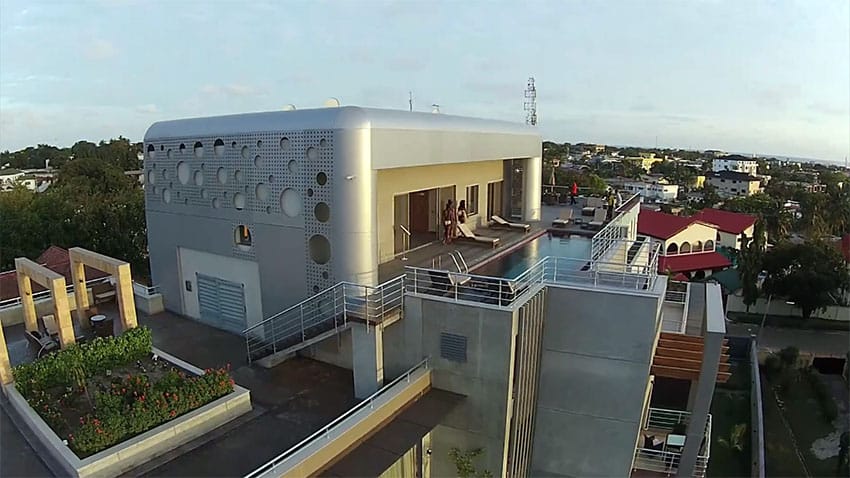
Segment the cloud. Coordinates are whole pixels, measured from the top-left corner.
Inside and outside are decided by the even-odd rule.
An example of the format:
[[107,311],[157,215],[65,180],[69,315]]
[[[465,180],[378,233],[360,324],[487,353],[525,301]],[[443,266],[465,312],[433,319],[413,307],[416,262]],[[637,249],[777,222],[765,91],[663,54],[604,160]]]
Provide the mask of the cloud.
[[808,109],[816,113],[824,115],[837,116],[842,116],[846,117],[850,112],[847,107],[843,107],[839,105],[825,102],[813,102],[808,105]]
[[266,91],[250,84],[238,83],[230,83],[232,84],[222,85],[207,84],[202,86],[200,91],[203,95],[210,96],[221,96],[235,98],[243,98],[259,96],[264,96]]
[[84,53],[87,58],[94,61],[101,61],[110,59],[118,55],[118,49],[109,41],[101,39],[96,39],[86,46]]
[[643,113],[656,111],[656,107],[648,102],[639,102],[629,107],[629,111],[639,112]]
[[155,114],[161,112],[157,105],[153,104],[143,104],[145,105],[140,105],[136,107],[136,111],[140,113],[147,114]]
[[401,57],[395,57],[388,59],[384,65],[395,72],[401,71],[404,72],[416,72],[424,70],[426,66],[426,61],[414,55]]

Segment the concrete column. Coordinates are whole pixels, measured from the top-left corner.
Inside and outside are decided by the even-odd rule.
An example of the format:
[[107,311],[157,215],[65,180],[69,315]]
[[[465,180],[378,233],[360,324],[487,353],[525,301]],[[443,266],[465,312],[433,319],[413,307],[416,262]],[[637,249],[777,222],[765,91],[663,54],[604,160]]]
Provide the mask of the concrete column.
[[116,292],[119,311],[122,323],[122,332],[137,327],[137,321],[132,282],[132,278],[129,264],[125,263],[118,266],[115,276],[116,280]]
[[722,350],[723,334],[707,333],[704,339],[704,349],[701,368],[689,424],[687,428],[685,444],[676,476],[681,477],[692,477],[703,438],[705,437],[705,429],[708,415],[713,396]]
[[88,294],[86,284],[85,267],[82,262],[71,260],[71,268],[72,278],[74,285],[74,289],[76,308],[75,313],[78,324],[85,329],[90,329],[90,324],[88,318],[89,303],[88,298]]
[[541,212],[542,188],[542,157],[526,158],[523,170],[523,221],[539,221]]
[[13,381],[13,377],[8,352],[7,345],[2,325],[0,328],[0,385],[5,385],[10,383]]
[[383,384],[384,378],[382,332],[382,328],[361,323],[353,323],[351,328],[352,336],[352,356],[355,396],[359,399],[365,399],[378,390]]
[[35,306],[32,294],[32,287],[30,277],[18,269],[16,273],[20,299],[24,317],[25,327],[26,331],[38,331],[38,326]]
[[66,285],[64,277],[52,279],[50,283],[50,288],[54,305],[54,316],[59,332],[59,339],[61,348],[65,348],[75,343],[75,335],[73,325],[71,318]]

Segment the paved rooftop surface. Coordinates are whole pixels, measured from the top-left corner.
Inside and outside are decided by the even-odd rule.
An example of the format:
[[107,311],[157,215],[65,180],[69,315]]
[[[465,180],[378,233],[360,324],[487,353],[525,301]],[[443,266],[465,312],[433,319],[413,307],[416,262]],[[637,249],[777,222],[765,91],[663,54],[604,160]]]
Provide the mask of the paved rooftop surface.
[[[294,358],[272,369],[247,366],[244,339],[168,312],[147,317],[139,314],[139,323],[152,329],[155,346],[171,354],[202,368],[215,367],[231,364],[233,377],[238,384],[250,390],[254,410],[213,432],[129,472],[124,476],[242,476],[299,442],[355,405],[352,371],[309,359]],[[41,452],[30,447],[23,435],[12,423],[4,410],[0,416],[2,428],[0,451],[0,476],[7,477],[27,476],[40,477],[52,475],[38,456]],[[4,328],[14,364],[32,358],[33,352],[24,338],[23,324]]]
[[407,408],[383,428],[351,451],[329,469],[324,471],[320,476],[327,477],[375,477],[380,475],[415,445],[463,400],[464,396],[437,389],[432,389]]

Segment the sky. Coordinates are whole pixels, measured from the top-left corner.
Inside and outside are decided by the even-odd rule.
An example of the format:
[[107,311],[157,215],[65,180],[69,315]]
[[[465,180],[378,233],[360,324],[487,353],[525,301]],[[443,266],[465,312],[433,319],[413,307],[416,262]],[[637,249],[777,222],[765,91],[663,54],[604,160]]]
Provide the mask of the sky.
[[250,2],[176,0],[168,2],[121,0],[80,2],[3,0],[0,4],[0,150],[14,150],[41,142],[66,147],[81,139],[96,141],[121,135],[140,141],[147,127],[159,120],[280,109],[290,103],[299,108],[319,107],[331,96],[345,105],[408,109],[408,92],[412,90],[415,110],[429,111],[437,103],[442,113],[524,122],[523,93],[529,76],[536,78],[540,135],[549,140],[643,146],[657,146],[750,152],[840,161],[850,153],[850,3],[846,0],[748,1],[693,0],[547,1],[369,1],[365,0]]

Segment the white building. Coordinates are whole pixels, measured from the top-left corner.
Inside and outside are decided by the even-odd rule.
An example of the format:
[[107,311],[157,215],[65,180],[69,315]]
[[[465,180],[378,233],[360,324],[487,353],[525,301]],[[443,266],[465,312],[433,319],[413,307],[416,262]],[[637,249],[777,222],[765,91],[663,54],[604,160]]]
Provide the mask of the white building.
[[739,155],[733,155],[721,158],[717,158],[713,160],[713,172],[717,172],[728,171],[745,173],[751,175],[757,175],[757,162]]
[[678,196],[679,186],[672,184],[665,184],[661,182],[632,181],[623,184],[623,189],[632,194],[638,194],[645,199],[653,199],[665,201],[675,200]]

